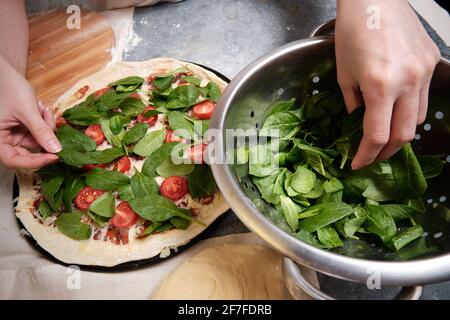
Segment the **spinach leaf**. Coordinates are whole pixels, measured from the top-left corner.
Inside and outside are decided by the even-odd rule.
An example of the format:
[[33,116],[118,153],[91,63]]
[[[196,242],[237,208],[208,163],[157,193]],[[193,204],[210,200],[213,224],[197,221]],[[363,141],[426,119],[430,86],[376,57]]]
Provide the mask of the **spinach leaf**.
[[323,186],[324,182],[320,178],[316,178],[314,184],[313,188],[307,193],[303,195],[305,198],[312,199],[316,199],[322,196],[324,192],[324,188]]
[[117,92],[114,90],[109,90],[103,94],[95,101],[94,105],[101,114],[105,114],[111,110],[119,107],[124,100],[129,97],[129,93],[127,92]]
[[353,213],[354,209],[349,205],[345,203],[324,203],[315,206],[310,209],[317,208],[319,209],[319,213],[311,217],[303,219],[299,223],[299,228],[311,232],[317,231],[317,230],[333,223]]
[[82,152],[94,151],[96,149],[96,145],[95,141],[83,133],[75,129],[68,125],[64,125],[60,127],[57,133],[57,137],[61,144],[64,149],[69,149],[76,150]]
[[343,246],[343,243],[335,229],[332,226],[328,225],[328,226],[321,228],[317,230],[317,236],[319,240],[324,246],[325,247],[329,248],[333,248]]
[[173,142],[166,144],[164,144],[149,156],[145,160],[142,167],[142,174],[149,176],[156,176],[156,170],[161,164],[164,161],[170,157],[174,151],[179,143]]
[[63,118],[72,124],[76,125],[85,126],[96,124],[100,123],[101,118],[101,114],[97,110],[96,108],[91,105],[82,103],[78,105],[68,109],[63,112]]
[[158,92],[163,92],[170,88],[171,85],[174,81],[175,77],[172,75],[167,75],[169,76],[156,77],[152,84],[156,88]]
[[179,217],[187,220],[191,220],[191,214],[189,210],[183,209],[178,207],[170,200],[166,198],[156,194],[152,194],[144,197],[130,199],[129,203],[131,207],[138,215],[147,220],[154,222],[160,222],[168,220],[174,217]]
[[66,164],[70,166],[75,166],[77,167],[88,164],[100,164],[109,163],[125,154],[124,149],[115,147],[111,148],[102,150],[98,150],[91,152],[81,152],[71,149],[63,150],[58,154],[61,160]]
[[159,131],[155,131],[148,133],[140,140],[136,144],[133,149],[133,152],[141,156],[145,156],[146,157],[150,155],[156,150],[164,144],[165,135],[166,131],[164,130],[157,130]]
[[102,164],[109,163],[116,159],[125,155],[125,151],[121,148],[113,147],[114,148],[110,148],[102,150],[98,150],[91,153],[90,154],[90,159],[92,164]]
[[256,177],[252,178],[255,185],[258,189],[261,194],[262,199],[263,199],[270,203],[275,204],[279,204],[280,200],[280,199],[279,195],[273,192],[275,184],[275,182],[279,174],[278,170],[277,173],[262,178]]
[[312,233],[306,231],[301,229],[297,234],[296,236],[301,240],[315,247],[321,248],[325,248],[324,247],[317,239]]
[[94,168],[85,174],[86,180],[86,184],[91,187],[95,189],[114,191],[126,185],[130,182],[127,176],[117,171],[110,170],[99,168]]
[[411,227],[410,227],[393,237],[390,243],[390,244],[394,249],[395,250],[399,250],[407,245],[413,241],[419,238],[423,235],[423,230],[421,226],[420,225],[416,225]]
[[174,89],[170,95],[169,94],[168,100],[166,106],[167,109],[185,109],[192,105],[196,103],[199,97],[201,92],[199,88],[195,86],[191,85],[183,85],[185,86],[180,86]]
[[114,196],[111,192],[106,192],[95,200],[89,207],[89,210],[99,216],[103,217],[108,218],[112,217],[115,213],[115,203]]
[[124,125],[122,123],[122,119],[119,115],[115,115],[110,118],[110,120],[109,127],[113,135],[118,135],[122,130]]
[[330,179],[333,177],[327,173],[326,169],[333,161],[333,159],[320,149],[316,147],[311,146],[301,143],[296,143],[296,147],[300,149],[303,157],[306,161],[306,163],[310,165],[314,170],[326,178]]
[[54,164],[48,165],[36,171],[36,172],[42,180],[44,180],[59,176],[71,177],[75,175],[78,175],[78,171],[75,169],[67,166],[60,162]]
[[406,205],[394,204],[387,204],[385,205],[381,205],[381,206],[386,212],[388,214],[396,221],[399,221],[409,219],[414,219],[419,213],[420,215],[420,211],[412,207]]
[[146,133],[149,126],[145,123],[137,123],[128,131],[127,131],[122,140],[122,142],[126,145],[132,144],[137,142],[142,138],[144,137]]
[[181,80],[194,85],[198,87],[200,86],[201,82],[202,81],[198,78],[194,76],[183,76],[182,75]]
[[191,222],[192,221],[182,218],[178,217],[174,217],[170,219],[170,223],[175,227],[178,229],[185,230],[190,226]]
[[133,198],[134,198],[134,196],[132,188],[130,184],[129,184],[118,188],[117,191],[119,194],[119,196],[120,200],[129,202],[128,201]]
[[313,189],[316,179],[316,175],[305,167],[303,166],[299,166],[296,170],[292,176],[292,178],[290,186],[296,191],[300,193],[305,194],[309,192]]
[[207,99],[211,99],[216,103],[217,103],[221,94],[221,92],[219,88],[214,82],[210,81],[203,89],[203,94]]
[[365,215],[364,217],[357,217],[349,219],[348,219],[344,222],[343,229],[345,236],[349,238],[352,238],[357,231],[359,230],[366,220],[366,219]]
[[190,174],[194,171],[195,165],[193,164],[177,164],[179,165],[174,164],[170,158],[168,158],[159,165],[156,169],[157,174],[165,178],[172,176],[186,176]]
[[94,223],[100,226],[104,225],[109,222],[109,218],[103,217],[98,215],[94,213],[89,210],[87,211],[87,215],[91,218]]
[[69,166],[80,167],[80,166],[88,164],[93,163],[93,160],[91,156],[91,153],[82,152],[74,150],[68,149],[64,149],[58,153],[60,160],[64,163]]
[[298,218],[297,214],[299,210],[298,211],[298,206],[288,197],[281,195],[280,196],[280,202],[284,215],[285,218],[288,224],[294,233],[298,228]]
[[274,158],[272,154],[271,147],[270,145],[256,145],[249,148],[249,174],[256,177],[263,177],[268,176],[274,174],[278,170],[278,166],[273,162]]
[[294,115],[289,112],[283,112],[279,113],[276,113],[269,116],[264,123],[259,135],[268,136],[272,136],[273,132],[278,131],[278,138],[284,138],[290,134],[292,130],[300,124],[300,120]]
[[90,238],[91,234],[91,230],[90,226],[86,224],[81,222],[81,219],[83,215],[82,213],[63,213],[56,219],[55,224],[59,231],[65,235],[75,240],[85,240]]
[[188,176],[188,189],[190,194],[193,199],[208,196],[212,194],[216,191],[216,187],[215,183],[214,178],[210,169],[208,165],[195,165],[194,171]]
[[193,134],[194,132],[194,128],[193,123],[187,120],[184,112],[178,111],[168,111],[167,114],[168,119],[170,128],[175,131],[176,131],[176,135],[189,140],[193,140],[194,138]]
[[363,207],[367,214],[365,225],[366,230],[379,236],[384,243],[388,243],[395,236],[397,232],[397,228],[393,218],[380,206],[367,205]]
[[41,185],[42,194],[44,198],[53,209],[57,211],[60,210],[62,203],[62,198],[60,202],[57,196],[56,196],[58,192],[62,186],[65,178],[62,176],[55,176],[55,177],[48,179],[42,180]]
[[424,176],[426,180],[439,176],[446,164],[446,161],[442,160],[440,156],[427,156],[421,155],[417,157],[417,158],[421,167]]
[[134,197],[138,198],[148,196],[146,195],[154,194],[158,194],[159,192],[159,187],[154,178],[143,175],[143,174],[136,170],[136,172],[130,180],[131,189]]
[[149,235],[155,232],[158,228],[164,224],[163,222],[152,222],[152,224],[145,229],[142,233],[144,235]]
[[426,181],[419,163],[414,153],[410,144],[405,144],[398,153],[391,158],[389,162],[391,163],[393,176],[394,176],[397,186],[399,195],[403,195],[405,197],[416,198],[422,196],[427,188],[427,183]]
[[293,98],[289,100],[278,101],[268,108],[268,113],[267,113],[265,118],[278,113],[290,111],[294,109],[296,100],[297,99]]
[[132,97],[127,97],[121,102],[119,106],[121,111],[118,115],[122,117],[122,123],[127,123],[133,118],[144,112],[146,106],[145,105],[140,99],[136,99]]
[[122,91],[129,92],[134,91],[137,89],[141,88],[142,85],[144,81],[144,78],[136,76],[131,76],[116,81],[109,84],[108,83],[108,87],[115,87],[116,91]]
[[55,211],[53,210],[46,200],[43,199],[40,203],[38,209],[38,211],[43,221],[45,218],[52,216]]
[[68,178],[70,177],[66,178],[63,184],[64,188],[63,194],[63,198],[64,208],[66,212],[71,212],[72,210],[72,202],[73,200],[83,188],[84,188],[85,184],[83,179],[79,177],[75,178]]

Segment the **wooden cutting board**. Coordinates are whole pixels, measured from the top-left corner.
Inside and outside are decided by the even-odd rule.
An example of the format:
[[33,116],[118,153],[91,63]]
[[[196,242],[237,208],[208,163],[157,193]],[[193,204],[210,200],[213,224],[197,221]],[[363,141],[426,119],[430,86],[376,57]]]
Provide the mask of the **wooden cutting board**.
[[60,96],[78,81],[103,68],[111,59],[111,51],[115,42],[114,34],[106,19],[96,12],[81,10],[81,28],[72,30],[67,28],[66,23],[68,16],[64,10],[53,10],[29,17],[30,36],[27,77],[35,89],[38,99],[42,101],[47,105],[52,105],[56,100]]

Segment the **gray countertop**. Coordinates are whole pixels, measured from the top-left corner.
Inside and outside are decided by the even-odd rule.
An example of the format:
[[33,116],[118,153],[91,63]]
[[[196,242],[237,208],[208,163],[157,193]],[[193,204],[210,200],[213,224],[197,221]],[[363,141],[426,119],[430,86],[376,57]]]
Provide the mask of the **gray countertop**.
[[[191,0],[172,4],[159,4],[153,7],[136,8],[134,15],[134,45],[124,54],[124,61],[144,60],[155,57],[165,56],[198,63],[208,66],[231,78],[252,61],[282,45],[306,37],[314,27],[325,21],[335,17],[335,0]],[[321,287],[327,292],[339,298],[354,299],[368,298],[375,299],[392,298],[399,289],[368,290],[365,286],[334,279],[324,276],[320,276]],[[450,299],[450,282],[425,286],[423,299]],[[246,229],[232,213],[220,221],[220,234],[242,232]],[[449,57],[450,50],[427,25],[428,31],[440,48],[443,56]],[[42,7],[42,2],[38,7],[29,5],[30,12]],[[53,1],[42,1],[51,6]]]

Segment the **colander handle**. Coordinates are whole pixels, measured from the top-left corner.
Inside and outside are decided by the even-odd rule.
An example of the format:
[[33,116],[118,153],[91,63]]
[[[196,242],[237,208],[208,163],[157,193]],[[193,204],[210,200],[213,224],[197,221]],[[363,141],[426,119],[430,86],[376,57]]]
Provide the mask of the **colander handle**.
[[[313,299],[320,300],[335,300],[337,299],[323,292],[309,281],[303,274],[304,267],[298,265],[289,258],[283,258],[283,275],[288,290],[294,299],[301,299],[304,297],[305,293]],[[422,296],[423,286],[414,286],[412,287],[403,287],[399,293],[395,298],[397,300],[417,300]]]
[[318,26],[310,33],[309,37],[326,36],[332,36],[334,35],[335,27],[335,19],[332,19]]

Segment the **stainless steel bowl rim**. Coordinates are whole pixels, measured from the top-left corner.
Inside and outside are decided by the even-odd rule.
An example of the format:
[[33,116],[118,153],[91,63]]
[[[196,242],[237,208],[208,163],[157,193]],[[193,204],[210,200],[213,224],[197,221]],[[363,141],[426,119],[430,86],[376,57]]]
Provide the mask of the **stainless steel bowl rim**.
[[[379,276],[382,285],[395,286],[408,286],[439,282],[450,279],[450,253],[443,254],[435,257],[406,261],[382,261],[357,258],[342,255],[320,249],[303,242],[280,229],[267,218],[263,216],[243,192],[230,166],[225,164],[211,164],[212,170],[219,188],[232,209],[243,223],[251,230],[284,255],[292,259],[296,262],[328,275],[346,280],[364,283],[373,276]],[[226,116],[232,105],[233,99],[247,80],[258,70],[286,54],[310,46],[335,40],[332,36],[320,36],[296,41],[279,48],[275,51],[256,60],[241,71],[230,83],[223,94],[217,106],[211,122],[211,127],[224,132]],[[217,145],[216,152],[220,159],[224,157],[224,136],[220,135]],[[442,63],[449,63],[442,58]]]

